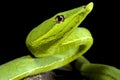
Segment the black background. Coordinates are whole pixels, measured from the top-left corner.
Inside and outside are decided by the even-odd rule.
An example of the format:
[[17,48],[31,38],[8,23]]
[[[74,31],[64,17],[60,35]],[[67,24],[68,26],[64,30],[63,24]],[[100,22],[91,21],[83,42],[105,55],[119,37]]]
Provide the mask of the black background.
[[50,0],[49,1],[45,0],[42,0],[38,2],[32,1],[24,2],[2,2],[1,5],[0,14],[1,12],[0,19],[0,64],[2,64],[13,59],[29,54],[30,54],[26,47],[25,42],[26,37],[27,35],[30,31],[31,30],[43,21],[49,18],[55,14],[61,11],[61,12],[64,11],[86,4],[92,1],[94,2],[94,8],[93,10],[87,17],[81,25],[89,29],[92,34],[94,39],[94,43],[90,50],[84,55],[92,62],[106,64],[118,67],[119,69],[120,67],[119,60],[119,52],[120,54],[119,47],[119,32],[120,32],[118,28],[119,24],[119,14],[118,16],[119,9],[117,4],[113,2],[100,2],[92,0],[67,0],[59,0],[54,1]]

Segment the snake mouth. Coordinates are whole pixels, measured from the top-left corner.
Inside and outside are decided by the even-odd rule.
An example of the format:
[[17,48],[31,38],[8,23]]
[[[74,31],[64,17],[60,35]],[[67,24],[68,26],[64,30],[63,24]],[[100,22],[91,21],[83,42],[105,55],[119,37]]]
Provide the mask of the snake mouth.
[[81,10],[79,12],[79,10],[74,14],[73,19],[76,18],[78,19],[75,19],[79,21],[75,21],[79,23],[83,21],[88,14],[92,11],[93,7],[93,2],[91,2],[87,5],[82,6]]

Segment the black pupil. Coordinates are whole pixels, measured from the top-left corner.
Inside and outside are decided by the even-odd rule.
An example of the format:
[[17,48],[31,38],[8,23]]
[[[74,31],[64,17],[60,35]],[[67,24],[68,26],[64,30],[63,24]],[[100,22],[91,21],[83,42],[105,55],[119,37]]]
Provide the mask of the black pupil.
[[59,15],[56,17],[56,21],[59,23],[64,21],[64,16],[63,15]]
[[58,16],[58,21],[62,21],[63,17],[64,16]]

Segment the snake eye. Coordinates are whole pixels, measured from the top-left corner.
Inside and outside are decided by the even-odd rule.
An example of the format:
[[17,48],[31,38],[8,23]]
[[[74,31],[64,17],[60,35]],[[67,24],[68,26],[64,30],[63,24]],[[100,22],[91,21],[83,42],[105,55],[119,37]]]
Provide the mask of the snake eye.
[[64,17],[63,15],[58,15],[58,17],[57,15],[55,19],[57,23],[59,23],[63,22],[65,18]]

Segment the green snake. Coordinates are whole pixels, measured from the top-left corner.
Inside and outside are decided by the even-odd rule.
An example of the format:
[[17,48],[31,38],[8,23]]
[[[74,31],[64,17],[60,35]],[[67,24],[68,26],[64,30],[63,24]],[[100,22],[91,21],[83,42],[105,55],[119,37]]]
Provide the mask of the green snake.
[[[28,76],[34,75],[40,73],[49,71],[63,66],[75,60],[81,56],[87,51],[89,50],[93,43],[93,38],[90,32],[86,28],[82,27],[78,27],[81,23],[92,10],[93,8],[93,2],[90,2],[89,4],[76,8],[66,11],[58,13],[52,17],[46,20],[32,30],[28,35],[26,39],[26,45],[27,47],[34,57],[27,55],[13,60],[6,63],[2,65],[0,65],[0,80],[19,80],[24,78]],[[84,68],[92,68],[92,67],[91,65],[85,64],[86,65],[79,66],[78,70],[85,70],[81,72],[83,72],[87,69]],[[90,72],[89,70],[93,71],[94,74],[98,73],[95,71],[97,70],[88,69],[85,75],[89,76]],[[119,80],[117,79],[112,79],[112,78],[108,80]],[[99,69],[104,69],[105,68],[101,68]],[[99,68],[99,65],[97,65],[98,67]],[[93,66],[94,67],[96,67],[97,66]],[[97,76],[100,74],[96,75]],[[105,79],[100,79],[103,80]]]

